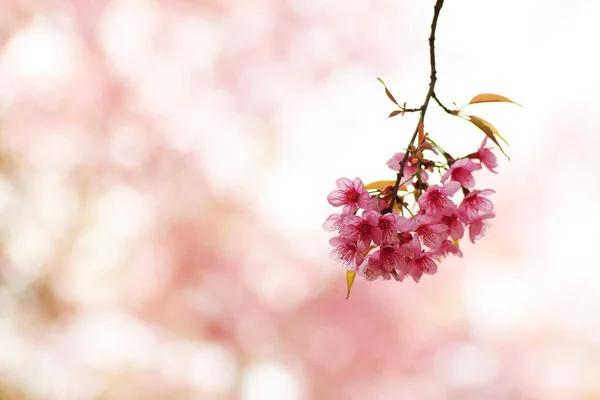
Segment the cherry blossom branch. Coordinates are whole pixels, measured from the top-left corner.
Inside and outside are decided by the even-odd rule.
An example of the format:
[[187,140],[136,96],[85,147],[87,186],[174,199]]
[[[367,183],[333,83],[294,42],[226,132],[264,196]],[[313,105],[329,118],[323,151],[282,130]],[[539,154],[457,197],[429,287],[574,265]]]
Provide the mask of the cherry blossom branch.
[[[414,143],[417,137],[419,131],[419,127],[423,126],[426,112],[431,98],[434,97],[439,104],[434,91],[437,79],[437,75],[435,53],[435,48],[434,44],[438,18],[443,5],[444,0],[437,0],[434,7],[434,14],[431,27],[431,33],[429,38],[430,58],[430,79],[429,88],[423,104],[420,108],[421,114],[414,132],[410,140],[403,158],[400,162],[400,168],[394,185],[391,193],[397,193],[404,174],[404,170],[410,153],[409,149]],[[394,208],[397,196],[392,196],[391,199],[390,204],[383,212],[383,214],[390,213]],[[446,107],[441,106],[446,110]]]
[[[404,152],[395,153],[385,164],[398,174],[395,181],[382,180],[364,184],[360,178],[340,178],[335,181],[337,189],[328,194],[327,199],[331,205],[343,208],[341,213],[330,215],[323,225],[325,230],[338,232],[329,242],[333,247],[332,256],[346,267],[347,299],[357,274],[369,281],[380,279],[402,281],[409,275],[417,283],[424,274],[436,274],[440,260],[448,255],[463,256],[458,244],[468,228],[468,237],[473,244],[484,235],[488,220],[495,217],[493,202],[486,197],[494,193],[492,189],[476,190],[476,182],[473,173],[485,167],[493,173],[498,164],[496,157],[487,143],[488,138],[502,151],[498,139],[505,141],[493,125],[479,117],[462,113],[463,109],[472,104],[501,102],[518,104],[504,96],[490,93],[477,94],[463,108],[449,109],[442,104],[435,92],[437,77],[435,50],[435,37],[438,19],[444,0],[436,0],[429,39],[430,80],[423,104],[417,108],[408,108],[397,101],[379,77],[388,98],[398,107],[389,114],[388,118],[411,112],[419,113],[418,123]],[[486,135],[476,152],[457,158],[448,153],[425,133],[424,123],[428,107],[431,102],[437,103],[447,114],[460,117],[473,124]],[[439,184],[427,174],[436,170],[440,175]],[[414,205],[404,201],[408,195],[414,196]],[[427,151],[437,155],[432,160]],[[455,200],[450,199],[458,192],[459,198]],[[446,161],[439,160],[441,154]]]
[[458,115],[458,113],[457,111],[453,111],[444,106],[438,98],[434,91],[432,97],[441,108],[447,113],[453,115]]

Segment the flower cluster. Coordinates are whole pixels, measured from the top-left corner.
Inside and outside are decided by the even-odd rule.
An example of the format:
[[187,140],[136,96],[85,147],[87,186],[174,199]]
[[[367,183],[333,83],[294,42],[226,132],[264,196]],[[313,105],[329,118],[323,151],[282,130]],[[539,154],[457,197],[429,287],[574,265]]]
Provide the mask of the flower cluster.
[[[441,259],[451,254],[462,257],[458,244],[468,228],[469,239],[474,243],[485,234],[487,221],[494,217],[493,204],[488,196],[494,193],[492,189],[476,190],[473,173],[485,167],[495,173],[494,169],[497,165],[496,158],[485,138],[478,151],[456,160],[442,150],[446,163],[440,163],[424,158],[421,151],[412,151],[417,157],[407,157],[403,175],[407,178],[397,193],[393,193],[392,185],[364,185],[361,179],[340,178],[336,182],[337,189],[328,195],[328,200],[331,205],[342,208],[341,213],[329,215],[324,224],[324,229],[338,233],[329,241],[333,247],[332,256],[350,270],[370,281],[380,278],[403,281],[408,275],[418,282],[424,274],[435,274]],[[396,153],[388,162],[388,166],[397,171],[405,153]],[[440,184],[429,184],[429,174],[437,169],[441,175]],[[410,207],[405,198],[412,194],[416,200]],[[430,144],[427,148],[438,154],[434,147]]]

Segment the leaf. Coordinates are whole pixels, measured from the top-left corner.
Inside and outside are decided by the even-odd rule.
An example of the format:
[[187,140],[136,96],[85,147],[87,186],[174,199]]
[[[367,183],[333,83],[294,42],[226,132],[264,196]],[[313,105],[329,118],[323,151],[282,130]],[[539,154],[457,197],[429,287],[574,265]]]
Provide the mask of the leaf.
[[394,187],[393,186],[396,182],[392,180],[384,180],[380,181],[376,181],[368,184],[364,186],[366,190],[371,190],[376,189],[382,191],[387,187],[390,186]]
[[357,272],[348,270],[346,273],[347,291],[347,295],[346,300],[349,298],[352,286],[353,286],[356,274],[356,273]]
[[497,135],[501,139],[508,145],[508,142],[502,137],[494,126],[490,123],[476,116],[469,116],[469,120],[489,137],[498,147],[505,156],[510,160],[510,158],[504,151],[496,138]]
[[396,111],[392,111],[388,117],[389,118],[390,118],[402,113],[402,111],[400,110],[394,110]]
[[420,148],[423,150],[429,150],[435,152],[435,151],[432,145],[429,141],[425,141],[420,144]]
[[380,83],[384,86],[386,94],[391,101],[395,104],[399,106],[400,106],[395,99],[391,93],[387,88],[387,87],[383,81],[379,78],[377,78]]
[[420,144],[424,142],[425,138],[423,122],[422,117],[419,121],[418,128],[418,143]]
[[505,102],[515,104],[522,107],[520,104],[515,102],[504,96],[488,93],[483,93],[485,94],[480,94],[472,98],[467,105],[472,104],[482,103],[497,102]]
[[[473,123],[485,132],[487,132],[486,131],[478,125],[480,124],[488,129],[494,135],[499,137],[505,144],[509,145],[509,143],[504,139],[493,125],[487,121],[482,119],[482,118],[475,116],[468,116],[470,117]],[[472,120],[476,120],[478,122],[475,122]]]

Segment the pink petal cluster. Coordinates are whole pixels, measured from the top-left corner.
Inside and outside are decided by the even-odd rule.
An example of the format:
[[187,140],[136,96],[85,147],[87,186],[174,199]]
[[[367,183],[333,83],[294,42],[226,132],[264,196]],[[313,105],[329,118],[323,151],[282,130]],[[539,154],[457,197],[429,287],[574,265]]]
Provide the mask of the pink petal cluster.
[[[473,243],[485,234],[488,220],[494,217],[494,206],[488,196],[494,193],[492,189],[478,190],[473,173],[482,169],[482,165],[492,171],[497,166],[496,157],[486,145],[485,139],[477,152],[457,160],[451,159],[441,179],[441,185],[428,184],[428,174],[422,168],[420,172],[420,183],[410,178],[426,163],[435,164],[429,160],[414,161],[409,156],[405,171],[405,175],[418,193],[415,208],[408,218],[389,208],[388,201],[381,198],[382,192],[369,193],[360,179],[339,178],[336,182],[337,189],[328,195],[329,204],[342,208],[341,214],[331,214],[323,224],[326,230],[335,232],[337,236],[329,241],[333,247],[332,256],[349,270],[354,271],[367,280],[384,279],[402,281],[409,275],[416,283],[426,274],[431,275],[436,273],[441,259],[450,255],[462,257],[462,253],[458,246],[458,241],[463,238],[467,229]],[[405,153],[396,153],[386,164],[396,171]]]
[[347,178],[339,178],[336,182],[337,190],[330,192],[327,198],[330,204],[334,206],[344,206],[345,211],[354,211],[359,207],[367,207],[369,203],[370,197],[367,191],[365,190],[363,182],[358,177],[351,181]]

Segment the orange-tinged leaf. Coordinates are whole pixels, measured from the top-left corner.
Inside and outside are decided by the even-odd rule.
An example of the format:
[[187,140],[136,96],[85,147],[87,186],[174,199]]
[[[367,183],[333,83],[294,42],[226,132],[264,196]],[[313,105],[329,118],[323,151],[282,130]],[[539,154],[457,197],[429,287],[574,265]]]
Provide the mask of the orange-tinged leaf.
[[388,117],[389,118],[393,117],[403,112],[400,110],[394,110],[396,111],[392,111]]
[[349,271],[349,269],[346,273],[347,291],[347,295],[346,299],[348,299],[350,295],[351,289],[354,283],[356,272],[354,271]]
[[376,189],[381,191],[387,187],[389,186],[393,186],[396,182],[392,180],[383,180],[381,181],[376,181],[368,184],[364,186],[366,190],[372,190]]
[[498,147],[505,156],[510,160],[510,158],[504,151],[496,138],[497,135],[501,139],[508,145],[506,141],[499,133],[495,127],[490,123],[476,116],[469,116],[469,120],[489,137]]
[[386,95],[387,95],[390,100],[395,104],[399,106],[399,105],[391,93],[388,89],[384,82],[379,78],[377,78],[380,83],[384,86]]
[[498,131],[492,124],[487,121],[482,119],[482,118],[475,116],[469,116],[472,120],[474,119],[484,126],[485,126],[490,129],[490,130],[493,134],[494,135],[500,138],[505,144],[509,145],[507,141],[502,137]]
[[421,144],[425,139],[424,128],[422,119],[419,120],[418,129],[418,143]]
[[391,93],[386,87],[385,90],[385,91],[389,99],[393,102],[398,105],[397,101],[395,99]]
[[515,102],[504,96],[495,94],[487,93],[483,93],[485,94],[480,94],[472,98],[468,104],[486,103],[493,102],[503,102],[512,103],[518,105],[522,107],[520,104]]
[[432,145],[429,141],[425,141],[420,144],[420,148],[423,150],[428,150],[433,151],[433,147]]

